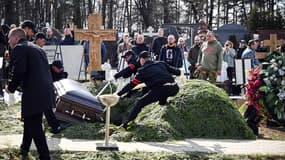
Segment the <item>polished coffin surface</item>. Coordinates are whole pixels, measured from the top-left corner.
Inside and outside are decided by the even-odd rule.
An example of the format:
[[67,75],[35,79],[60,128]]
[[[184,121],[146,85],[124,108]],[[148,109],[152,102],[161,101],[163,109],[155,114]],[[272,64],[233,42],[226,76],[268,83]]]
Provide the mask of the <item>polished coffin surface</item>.
[[68,79],[64,79],[53,83],[56,90],[57,96],[56,111],[55,113],[57,118],[60,120],[77,123],[84,121],[93,122],[97,121],[101,121],[104,119],[102,118],[103,112],[103,108],[99,101],[98,101],[97,97],[93,96],[86,88],[79,83],[73,80]]

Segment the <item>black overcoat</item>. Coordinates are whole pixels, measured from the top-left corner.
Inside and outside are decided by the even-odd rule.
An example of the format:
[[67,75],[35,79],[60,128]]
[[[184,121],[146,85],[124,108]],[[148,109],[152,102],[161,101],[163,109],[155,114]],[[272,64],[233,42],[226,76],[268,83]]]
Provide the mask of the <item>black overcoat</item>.
[[22,117],[25,118],[25,117],[44,112],[48,107],[52,107],[55,105],[54,98],[54,94],[51,74],[47,58],[45,52],[41,48],[30,42],[24,39],[21,39],[13,50],[13,53],[11,59],[11,70],[9,75],[8,90],[13,93],[19,87],[21,87],[23,92],[21,105],[22,109]]

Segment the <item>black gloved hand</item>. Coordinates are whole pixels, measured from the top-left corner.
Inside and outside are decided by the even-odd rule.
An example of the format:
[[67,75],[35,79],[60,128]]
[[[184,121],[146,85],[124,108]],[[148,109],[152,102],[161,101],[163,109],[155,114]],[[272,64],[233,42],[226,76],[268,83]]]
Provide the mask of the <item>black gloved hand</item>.
[[120,91],[116,94],[121,97],[124,93],[121,91]]
[[120,77],[118,73],[117,72],[114,76],[115,79],[118,79]]

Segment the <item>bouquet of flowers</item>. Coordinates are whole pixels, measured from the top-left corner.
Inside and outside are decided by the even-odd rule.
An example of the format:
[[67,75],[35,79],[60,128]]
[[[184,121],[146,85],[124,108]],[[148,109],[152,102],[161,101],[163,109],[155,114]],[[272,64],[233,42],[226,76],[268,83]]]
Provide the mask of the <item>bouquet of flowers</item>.
[[283,53],[276,52],[272,52],[265,58],[265,62],[261,64],[263,67],[261,73],[261,78],[263,81],[262,85],[260,89],[262,91],[264,99],[264,104],[267,109],[273,118],[277,120],[285,120],[285,111],[284,113],[285,105],[285,54]]
[[249,74],[247,79],[248,81],[247,85],[246,86],[246,92],[245,96],[248,100],[247,106],[254,106],[258,113],[259,113],[261,106],[260,100],[262,96],[262,94],[260,90],[259,90],[261,85],[260,76],[261,67],[259,65],[257,68],[249,70]]
[[261,101],[262,94],[260,90],[261,83],[260,78],[260,74],[261,68],[260,66],[255,69],[253,69],[249,70],[248,79],[247,77],[248,82],[246,85],[246,92],[245,96],[248,100],[248,102],[246,104],[246,110],[244,114],[244,118],[245,118],[248,125],[252,130],[255,135],[258,135],[259,132],[258,131],[259,122],[261,121],[261,108],[262,104]]

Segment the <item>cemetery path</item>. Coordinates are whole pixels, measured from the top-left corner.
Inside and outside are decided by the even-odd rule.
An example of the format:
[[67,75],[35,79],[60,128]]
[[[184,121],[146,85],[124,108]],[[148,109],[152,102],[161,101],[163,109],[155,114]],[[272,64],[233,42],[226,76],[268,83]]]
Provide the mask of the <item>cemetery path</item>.
[[[192,152],[215,153],[245,155],[255,154],[262,155],[285,155],[285,141],[271,140],[224,140],[202,139],[187,139],[183,141],[157,142],[113,142],[118,146],[120,151],[127,152],[133,152],[137,151],[146,152]],[[96,151],[96,144],[104,142],[102,141],[84,140],[74,139],[58,138],[48,137],[48,145],[50,150],[56,151],[60,150],[69,151]],[[15,148],[19,148],[22,139],[22,135],[2,135],[0,138],[0,149]],[[31,149],[36,149],[33,145]]]

